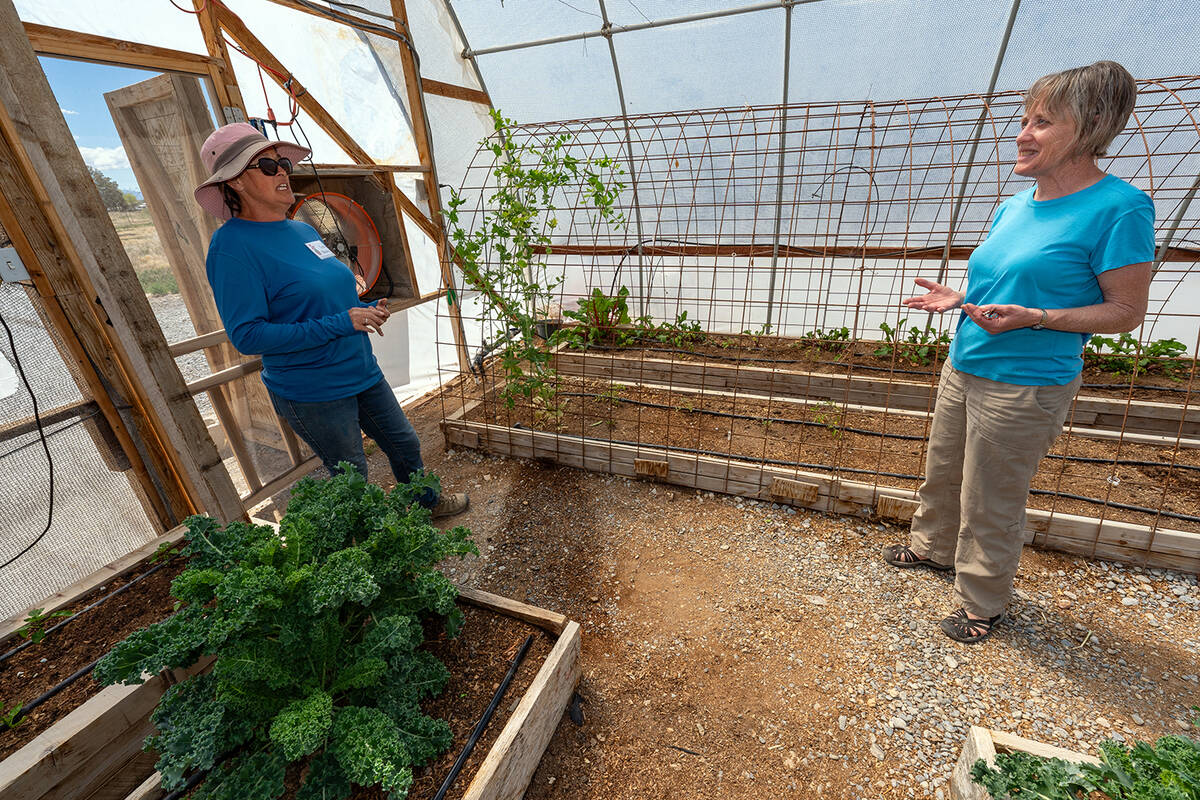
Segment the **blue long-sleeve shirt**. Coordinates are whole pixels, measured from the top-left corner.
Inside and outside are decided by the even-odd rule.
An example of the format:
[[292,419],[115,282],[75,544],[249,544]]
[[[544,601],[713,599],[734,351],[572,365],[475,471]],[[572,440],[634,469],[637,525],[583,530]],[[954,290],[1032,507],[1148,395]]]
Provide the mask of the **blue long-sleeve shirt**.
[[354,329],[347,310],[367,306],[358,299],[354,275],[324,246],[317,231],[300,221],[254,222],[233,217],[212,235],[205,268],[229,340],[242,354],[262,354],[262,380],[269,389],[284,398],[300,402],[318,402],[348,398],[374,385],[383,378],[366,333]]

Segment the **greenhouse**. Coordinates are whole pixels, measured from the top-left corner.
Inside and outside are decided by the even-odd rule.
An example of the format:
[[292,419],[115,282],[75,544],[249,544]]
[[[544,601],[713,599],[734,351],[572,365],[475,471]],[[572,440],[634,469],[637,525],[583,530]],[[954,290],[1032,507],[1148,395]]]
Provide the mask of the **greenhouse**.
[[1200,781],[1200,404],[1192,402],[1200,342],[1200,75],[1190,3],[810,0],[0,0],[0,798],[83,800],[474,798],[1197,798]]

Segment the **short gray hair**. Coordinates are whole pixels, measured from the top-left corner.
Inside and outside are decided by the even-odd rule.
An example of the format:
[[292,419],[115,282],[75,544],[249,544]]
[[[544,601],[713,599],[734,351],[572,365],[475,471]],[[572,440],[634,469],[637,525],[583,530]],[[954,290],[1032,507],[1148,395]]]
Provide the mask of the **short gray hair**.
[[1073,151],[1076,155],[1103,156],[1114,138],[1124,129],[1135,106],[1137,91],[1136,81],[1124,67],[1114,61],[1099,61],[1088,66],[1074,68],[1039,78],[1026,93],[1025,102],[1027,108],[1041,107],[1052,113],[1064,113],[1075,121],[1077,131]]

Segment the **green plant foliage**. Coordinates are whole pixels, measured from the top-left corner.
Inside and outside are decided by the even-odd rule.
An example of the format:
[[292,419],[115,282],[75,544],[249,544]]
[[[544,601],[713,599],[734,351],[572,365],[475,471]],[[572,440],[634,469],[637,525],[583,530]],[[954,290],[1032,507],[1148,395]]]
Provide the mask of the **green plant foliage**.
[[632,320],[628,306],[629,289],[622,285],[615,296],[606,295],[598,288],[594,288],[590,296],[576,300],[580,310],[563,312],[564,317],[574,320],[575,324],[559,329],[552,339],[552,344],[564,343],[574,349],[584,349],[596,345],[624,347],[645,343],[665,344],[677,347],[704,340],[705,336],[698,322],[688,320],[686,311],[680,312],[674,321],[657,323],[647,314]]
[[450,674],[444,666],[421,648],[424,638],[423,619],[440,618],[452,635],[462,626],[454,586],[434,566],[445,558],[477,552],[465,527],[440,532],[415,498],[438,486],[436,476],[422,475],[388,493],[368,483],[346,462],[340,474],[324,482],[306,479],[297,484],[277,535],[270,527],[234,522],[223,527],[208,517],[190,517],[183,554],[189,561],[171,587],[181,606],[175,615],[128,637],[98,663],[93,674],[102,684],[141,683],[146,673],[191,665],[205,653],[217,656],[212,670],[168,688],[152,718],[159,732],[146,743],[158,753],[164,788],[178,788],[192,770],[211,769],[229,753],[233,756],[210,774],[193,797],[206,800],[265,800],[281,796],[287,765],[307,759],[307,777],[297,796],[301,800],[348,798],[353,785],[379,785],[393,797],[405,797],[415,767],[435,757],[450,745],[450,727],[421,713],[419,702],[442,691]]
[[932,364],[935,359],[947,352],[951,336],[946,332],[938,333],[934,327],[927,323],[923,329],[912,325],[905,334],[906,318],[899,320],[896,329],[884,322],[879,325],[885,337],[882,343],[873,351],[875,356],[892,356],[915,365],[924,366]]
[[31,609],[28,616],[23,621],[23,626],[16,631],[18,635],[29,640],[35,644],[40,643],[45,637],[45,631],[49,623],[55,619],[71,616],[71,612],[67,610],[61,610],[46,614],[43,608]]
[[594,211],[589,220],[594,226],[604,222],[611,229],[620,229],[625,222],[615,205],[624,186],[617,178],[625,171],[606,155],[584,160],[570,154],[571,136],[566,134],[540,138],[516,138],[514,122],[493,109],[494,134],[480,144],[495,155],[491,179],[496,189],[487,199],[487,211],[472,231],[464,227],[463,208],[468,201],[453,188],[444,212],[455,257],[468,284],[479,291],[485,317],[495,322],[503,332],[499,360],[507,381],[501,393],[511,408],[519,395],[531,399],[538,395],[549,402],[553,393],[549,349],[538,330],[544,331],[543,320],[549,318],[555,291],[564,278],[548,268],[544,257],[552,251],[551,234],[558,225],[556,198],[567,187],[579,185]]
[[1200,796],[1200,742],[1184,736],[1163,736],[1154,745],[1138,741],[1131,748],[1112,740],[1101,743],[1101,764],[1074,764],[1058,759],[1046,759],[1024,753],[997,754],[994,768],[981,758],[972,767],[971,776],[997,800],[1029,798],[1048,800],[1078,800],[1096,793],[1114,800],[1197,800]]
[[1116,337],[1093,336],[1084,348],[1083,355],[1086,365],[1124,377],[1133,377],[1139,374],[1162,374],[1178,381],[1180,374],[1188,371],[1191,360],[1181,357],[1186,351],[1186,346],[1173,338],[1156,340],[1143,346],[1129,333],[1125,332]]
[[837,353],[843,352],[848,348],[851,341],[850,329],[844,326],[839,328],[831,328],[827,330],[818,329],[802,334],[799,338],[799,344],[805,347]]
[[0,728],[4,728],[9,729],[17,727],[25,719],[21,715],[23,704],[19,701],[9,708],[4,702],[0,701]]

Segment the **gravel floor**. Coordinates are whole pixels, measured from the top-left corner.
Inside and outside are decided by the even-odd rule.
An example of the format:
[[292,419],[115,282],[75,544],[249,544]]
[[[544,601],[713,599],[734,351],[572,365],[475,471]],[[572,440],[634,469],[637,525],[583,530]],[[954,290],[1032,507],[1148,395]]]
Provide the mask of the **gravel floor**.
[[1089,753],[1104,738],[1148,739],[1189,729],[1189,706],[1200,702],[1200,592],[1195,576],[1105,563],[1026,549],[1008,622],[981,646],[960,645],[942,636],[937,622],[953,609],[951,577],[922,570],[901,571],[886,566],[878,556],[882,545],[904,540],[907,531],[893,526],[467,452],[440,453],[436,405],[410,413],[425,443],[426,461],[453,488],[472,492],[472,509],[456,521],[472,529],[484,555],[450,569],[464,582],[566,613],[584,626],[584,727],[562,722],[525,797],[548,798],[719,797],[948,797],[947,781],[970,724],[980,724]]

